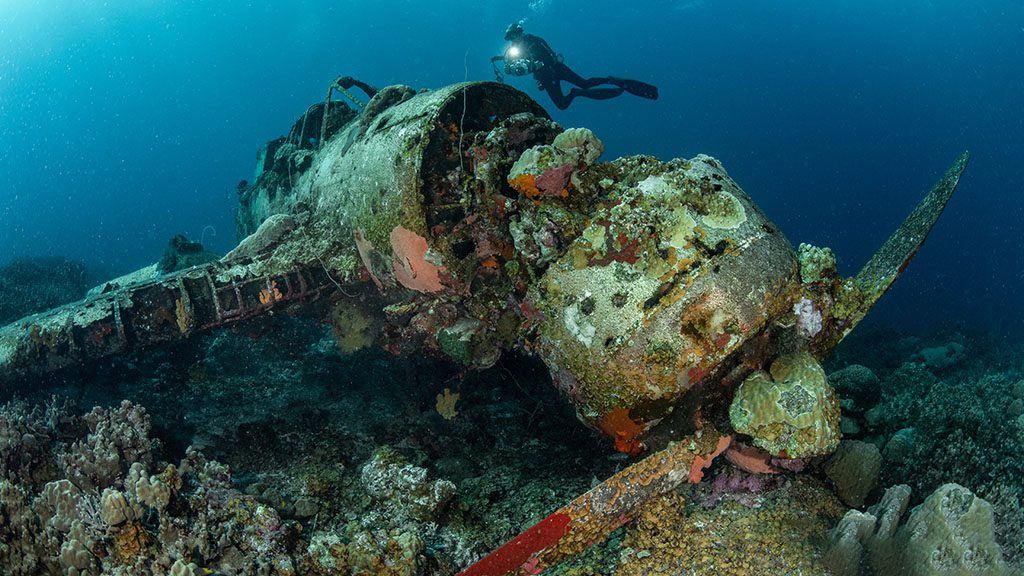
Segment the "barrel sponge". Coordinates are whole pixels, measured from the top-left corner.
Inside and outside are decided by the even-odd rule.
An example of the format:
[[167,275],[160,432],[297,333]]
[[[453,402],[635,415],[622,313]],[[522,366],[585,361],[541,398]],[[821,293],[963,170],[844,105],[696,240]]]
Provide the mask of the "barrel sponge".
[[730,420],[736,431],[752,436],[754,444],[775,456],[787,458],[803,458],[828,454],[835,450],[840,440],[840,412],[838,399],[828,384],[823,370],[813,356],[805,351],[782,356],[773,362],[769,373],[758,371],[746,378],[737,390],[730,408]]
[[864,553],[864,543],[872,534],[876,526],[876,518],[872,514],[850,509],[830,534],[831,543],[822,560],[833,576],[860,576],[862,560]]

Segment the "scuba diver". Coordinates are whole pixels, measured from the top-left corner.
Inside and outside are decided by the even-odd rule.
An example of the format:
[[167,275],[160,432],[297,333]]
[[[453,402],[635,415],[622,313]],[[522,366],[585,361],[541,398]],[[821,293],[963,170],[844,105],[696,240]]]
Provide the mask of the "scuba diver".
[[[521,24],[515,22],[507,28],[504,38],[509,44],[503,54],[490,58],[498,82],[503,81],[503,76],[497,65],[498,61],[504,61],[504,74],[519,76],[532,74],[537,81],[539,89],[548,93],[556,107],[564,111],[576,96],[600,100],[614,98],[625,92],[644,98],[654,100],[658,99],[658,90],[656,86],[638,81],[608,76],[604,77],[583,78],[562,62],[562,58],[554,52],[544,39],[524,32]],[[561,85],[562,80],[575,85],[567,94],[563,93]]]

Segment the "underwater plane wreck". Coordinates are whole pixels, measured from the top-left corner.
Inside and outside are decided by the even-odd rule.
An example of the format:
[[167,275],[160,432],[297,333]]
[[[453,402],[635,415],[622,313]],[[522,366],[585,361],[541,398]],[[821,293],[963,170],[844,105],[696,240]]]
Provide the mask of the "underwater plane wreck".
[[0,380],[14,381],[146,347],[157,346],[280,310],[311,309],[343,319],[350,347],[380,346],[400,356],[427,351],[473,368],[491,367],[506,350],[523,349],[544,360],[553,382],[584,423],[606,435],[617,450],[639,459],[462,573],[468,575],[537,572],[575,554],[626,522],[639,503],[688,481],[696,482],[715,456],[732,449],[756,460],[808,458],[832,453],[840,439],[838,402],[819,363],[860,321],[906,267],[942,212],[969,160],[965,152],[856,276],[840,278],[831,250],[802,244],[796,249],[713,157],[664,161],[640,155],[599,162],[604,145],[588,128],[561,128],[527,95],[502,83],[470,82],[419,92],[402,85],[367,91],[373,97],[359,110],[330,103],[332,90],[346,94],[353,82],[338,79],[324,102],[310,107],[287,137],[270,142],[261,152],[254,180],[242,188],[236,220],[241,243],[218,261],[139,282],[113,282],[86,299],[0,327]]

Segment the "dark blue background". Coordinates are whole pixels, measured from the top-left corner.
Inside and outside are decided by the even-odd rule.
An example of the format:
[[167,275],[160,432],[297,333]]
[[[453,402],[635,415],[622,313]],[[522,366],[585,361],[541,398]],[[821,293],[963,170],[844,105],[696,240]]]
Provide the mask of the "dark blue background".
[[[154,262],[171,234],[182,233],[198,238],[208,224],[207,243],[221,252],[233,245],[234,184],[251,176],[256,149],[284,131],[311,102],[322,99],[329,79],[347,73],[379,86],[396,83],[428,88],[459,80],[492,78],[488,57],[501,51],[503,29],[513,19],[526,18],[526,31],[542,35],[580,74],[629,76],[659,84],[662,96],[656,103],[628,97],[602,102],[580,101],[553,116],[565,126],[589,126],[607,143],[606,158],[640,152],[663,157],[714,154],[795,243],[806,241],[835,248],[844,273],[854,274],[963,148],[975,153],[971,168],[931,239],[873,317],[914,329],[937,324],[1019,331],[1024,319],[1021,182],[1024,171],[1024,5],[1018,1],[937,0],[836,2],[709,0],[631,2],[551,0],[547,2],[441,1],[176,2],[132,0],[49,2],[7,0],[0,5],[0,262],[19,255],[50,254],[76,256],[118,274]],[[550,105],[527,78],[511,82]]]

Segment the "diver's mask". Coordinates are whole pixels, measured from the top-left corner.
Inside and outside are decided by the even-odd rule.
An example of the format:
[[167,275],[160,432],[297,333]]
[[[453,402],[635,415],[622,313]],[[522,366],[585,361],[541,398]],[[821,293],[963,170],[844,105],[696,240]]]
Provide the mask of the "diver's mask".
[[505,73],[509,75],[522,76],[535,72],[542,64],[525,57],[526,55],[520,46],[516,44],[512,44],[504,53],[504,65]]

